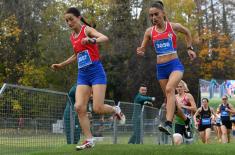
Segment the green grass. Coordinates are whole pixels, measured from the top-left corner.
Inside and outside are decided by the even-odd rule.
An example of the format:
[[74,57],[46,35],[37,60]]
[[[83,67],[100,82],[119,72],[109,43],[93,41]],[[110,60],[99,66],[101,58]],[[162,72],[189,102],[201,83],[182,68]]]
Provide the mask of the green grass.
[[51,149],[59,146],[63,146],[66,143],[64,135],[55,135],[51,134],[45,135],[38,135],[30,136],[20,135],[14,134],[16,135],[6,136],[1,136],[0,139],[0,155],[16,155],[14,154],[20,155],[24,155],[28,154],[32,152],[38,151],[42,149],[45,150]]
[[83,155],[172,155],[211,155],[228,155],[235,154],[235,150],[234,146],[235,142],[233,136],[231,144],[218,144],[213,138],[211,140],[213,144],[207,145],[203,144],[199,141],[194,144],[190,145],[173,146],[169,145],[145,144],[144,145],[120,144],[102,144],[102,142],[98,142],[98,144],[93,148],[81,151],[76,151],[75,148],[76,145],[69,145],[62,143],[63,139],[57,138],[58,142],[54,144],[45,143],[43,146],[41,142],[33,140],[31,143],[17,143],[14,139],[15,143],[10,144],[9,141],[6,144],[2,143],[0,145],[0,154],[3,155],[78,155],[76,154]]
[[[219,104],[223,103],[222,102],[220,98],[214,98],[210,99],[209,105],[214,108],[216,108],[220,105]],[[228,102],[231,103],[235,108],[235,99],[233,98],[231,99],[229,99]]]
[[79,152],[75,150],[75,145],[67,145],[55,150],[45,151],[41,151],[36,153],[32,153],[32,155],[85,155],[230,155],[235,154],[234,144],[211,144],[207,145],[203,144],[183,145],[179,146],[161,145],[145,144],[147,145],[138,145],[118,144],[114,145],[110,144],[100,144],[98,145],[97,145],[93,148],[85,150],[79,151]]
[[[57,148],[65,148],[67,147],[65,137],[64,135],[50,135],[52,134],[44,135],[33,135],[35,136],[17,135],[17,134],[10,137],[6,136],[1,136],[0,139],[0,155],[15,155],[17,152],[17,155],[31,155],[33,152],[43,150],[52,150],[53,148],[57,150]],[[144,140],[146,144],[152,144],[156,142],[156,135],[149,134],[145,134]],[[117,143],[122,144],[127,144],[128,141],[131,134],[130,132],[129,134],[125,134],[118,137]],[[100,145],[107,144],[112,144],[113,140],[111,136],[113,135],[106,135],[104,141],[100,141],[96,142]],[[83,141],[83,139],[80,140]],[[73,148],[74,150],[74,145]]]
[[[217,108],[219,104],[223,103],[222,102],[222,100],[219,96],[218,98],[218,94],[216,94],[215,97],[214,97],[210,99],[209,100],[209,105],[214,108]],[[235,98],[233,95],[232,98],[229,98],[228,101],[230,103],[235,107]],[[209,94],[205,93],[202,93],[201,96],[201,98],[206,97],[208,98]]]
[[126,155],[143,155],[162,155],[169,155],[172,151],[176,155],[185,155],[189,154],[191,155],[195,154],[195,150],[197,153],[197,155],[203,154],[208,155],[212,152],[216,151],[214,155],[222,155],[231,153],[231,154],[235,153],[234,145],[235,143],[235,137],[232,138],[232,144],[218,144],[213,133],[211,139],[212,144],[208,145],[204,145],[199,141],[198,141],[191,145],[172,146],[170,145],[159,145],[153,143],[156,143],[156,135],[149,134],[145,134],[144,141],[145,145],[128,145],[127,143],[131,133],[127,133],[118,137],[118,144],[114,145],[109,143],[112,143],[112,138],[108,133],[105,137],[104,141],[98,141],[96,147],[94,148],[77,152],[75,149],[75,145],[67,145],[65,139],[64,135],[49,134],[45,135],[37,135],[29,136],[21,135],[3,136],[3,134],[0,138],[0,155],[71,155],[75,154],[88,155]]

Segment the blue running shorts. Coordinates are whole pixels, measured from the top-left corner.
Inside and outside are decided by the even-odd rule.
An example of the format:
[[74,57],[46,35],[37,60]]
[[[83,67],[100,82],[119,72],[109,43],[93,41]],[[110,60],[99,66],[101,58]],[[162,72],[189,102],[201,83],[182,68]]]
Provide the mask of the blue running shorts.
[[184,72],[184,66],[183,66],[178,58],[171,60],[168,62],[160,64],[156,64],[156,71],[157,69],[156,74],[157,80],[168,79],[169,79],[170,74],[174,71],[179,71]]
[[99,61],[94,61],[93,63],[89,65],[82,68],[79,68],[78,72],[77,85],[86,85],[90,86],[98,84],[107,84],[107,80],[105,71],[104,70],[101,62]]

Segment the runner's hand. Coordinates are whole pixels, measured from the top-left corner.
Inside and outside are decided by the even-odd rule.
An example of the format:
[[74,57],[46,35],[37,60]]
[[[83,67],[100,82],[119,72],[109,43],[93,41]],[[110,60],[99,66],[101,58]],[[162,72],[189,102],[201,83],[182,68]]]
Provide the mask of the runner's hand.
[[51,67],[53,70],[61,69],[63,66],[60,64],[52,64]]
[[196,57],[196,53],[193,51],[189,49],[187,50],[189,51],[187,51],[191,61],[195,59]]
[[82,46],[83,45],[88,44],[95,44],[96,43],[96,39],[95,38],[91,38],[87,37],[85,39],[84,37],[81,41]]
[[145,52],[145,48],[143,47],[138,47],[137,50],[137,55],[144,56]]

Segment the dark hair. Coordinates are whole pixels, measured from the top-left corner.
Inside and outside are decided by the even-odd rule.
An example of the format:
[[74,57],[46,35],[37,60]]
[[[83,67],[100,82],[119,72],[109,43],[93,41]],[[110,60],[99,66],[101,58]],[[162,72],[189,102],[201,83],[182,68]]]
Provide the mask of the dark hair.
[[95,24],[92,26],[88,23],[86,21],[81,15],[80,11],[76,8],[74,7],[69,8],[66,12],[66,13],[71,14],[72,14],[77,17],[81,16],[81,20],[84,24],[94,28],[96,27],[96,24]]
[[139,85],[141,86],[139,87],[147,87],[147,85],[143,83]]
[[[152,8],[156,8],[161,10],[164,11],[164,5],[162,1],[158,0],[156,1],[153,3],[152,3],[150,7]],[[164,16],[164,20],[167,21],[168,20],[166,16]]]
[[223,100],[224,98],[228,99],[228,96],[227,95],[223,95],[222,98]]
[[202,100],[206,100],[209,104],[209,102],[208,98],[202,98]]
[[159,1],[155,1],[155,2],[151,4],[151,7],[153,7],[157,8],[161,10],[164,10],[164,6],[163,2],[158,0]]

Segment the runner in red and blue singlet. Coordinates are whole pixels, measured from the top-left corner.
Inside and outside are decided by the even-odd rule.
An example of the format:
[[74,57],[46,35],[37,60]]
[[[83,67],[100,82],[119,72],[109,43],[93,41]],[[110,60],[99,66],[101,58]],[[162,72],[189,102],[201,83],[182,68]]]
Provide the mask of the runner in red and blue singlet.
[[[149,42],[152,42],[153,46],[154,46],[157,57],[156,61],[157,63],[156,67],[157,73],[156,77],[159,82],[163,92],[167,100],[166,108],[167,110],[166,117],[166,121],[164,125],[159,125],[159,130],[164,132],[169,135],[172,134],[172,123],[175,111],[175,104],[176,100],[175,95],[175,90],[183,76],[184,68],[179,59],[177,53],[176,36],[175,32],[179,32],[185,35],[186,39],[187,47],[187,51],[190,58],[192,60],[197,57],[192,47],[192,39],[190,31],[185,27],[178,23],[173,23],[168,21],[164,9],[164,4],[160,1],[156,1],[150,6],[149,11],[149,16],[153,26],[150,27],[145,31],[144,38],[140,47],[137,48],[137,55],[144,56],[146,48]],[[177,113],[188,125],[189,120],[184,116],[181,110],[178,110]]]

